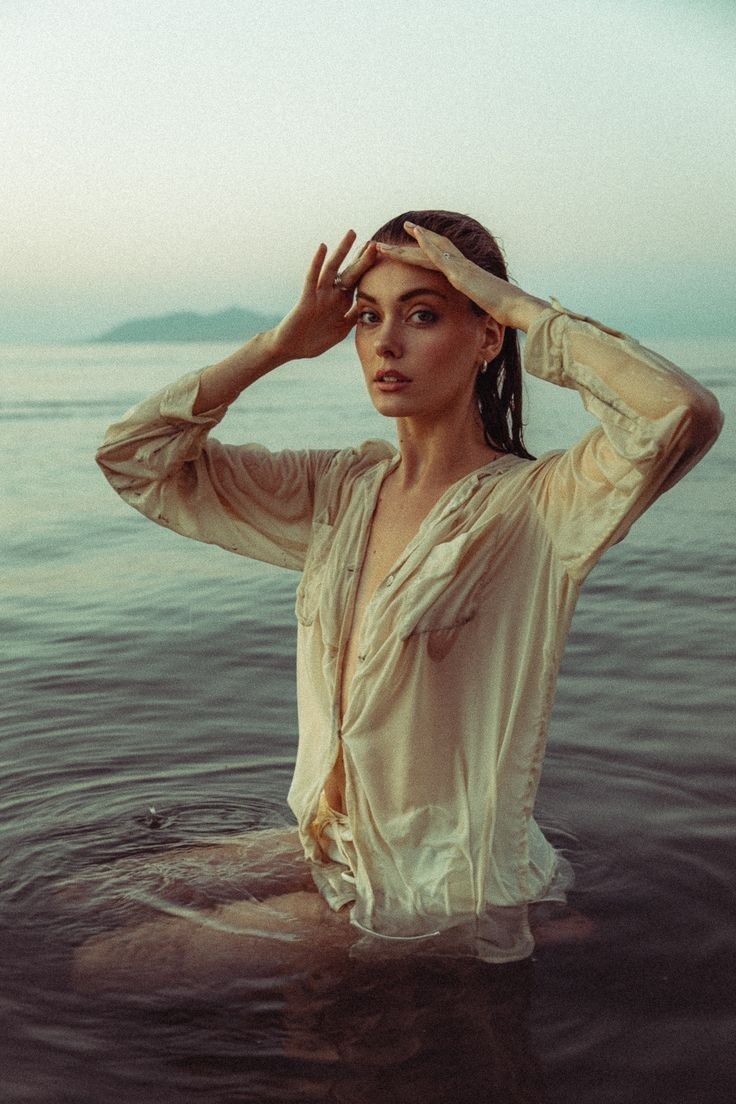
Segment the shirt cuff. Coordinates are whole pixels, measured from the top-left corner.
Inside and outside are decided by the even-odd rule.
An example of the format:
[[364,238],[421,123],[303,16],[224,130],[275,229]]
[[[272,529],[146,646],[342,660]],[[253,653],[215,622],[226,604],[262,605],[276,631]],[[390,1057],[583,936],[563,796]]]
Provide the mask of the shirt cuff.
[[570,326],[577,327],[581,323],[594,329],[600,333],[630,344],[638,344],[636,339],[593,318],[570,310],[561,305],[557,299],[550,297],[551,306],[545,310],[535,319],[526,336],[523,360],[525,370],[530,374],[562,386],[574,386],[565,373],[564,337]]
[[199,393],[200,379],[204,369],[200,369],[182,377],[166,388],[162,394],[159,411],[162,419],[168,422],[177,423],[186,422],[211,428],[221,421],[228,409],[227,403],[195,415],[193,408]]
[[610,335],[624,340],[631,341],[636,340],[624,332],[615,329],[589,316],[575,312],[565,307],[554,297],[550,296],[551,310],[553,314],[565,316],[568,318],[587,323],[593,326],[599,330]]

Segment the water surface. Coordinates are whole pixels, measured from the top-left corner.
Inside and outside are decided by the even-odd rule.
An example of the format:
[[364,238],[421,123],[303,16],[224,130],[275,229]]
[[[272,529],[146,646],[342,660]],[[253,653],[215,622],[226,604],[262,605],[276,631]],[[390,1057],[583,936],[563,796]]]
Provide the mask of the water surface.
[[[67,971],[72,948],[109,921],[60,903],[53,887],[95,867],[209,838],[292,822],[285,801],[296,745],[293,600],[297,576],[187,541],[145,522],[115,497],[91,461],[103,428],[148,391],[225,353],[219,346],[101,346],[0,348],[0,452],[4,525],[0,809],[3,828],[0,966],[4,1099],[7,1103],[184,1101],[541,1101],[595,1104],[731,1104],[736,1097],[734,966],[736,961],[733,810],[736,805],[733,740],[734,448],[729,428],[703,463],[655,506],[605,558],[586,583],[563,664],[537,816],[577,869],[573,903],[595,921],[597,935],[585,945],[541,947],[532,962],[505,969],[434,963],[351,964],[283,987],[273,979],[239,980],[226,993],[105,1000],[71,992]],[[349,345],[318,363],[290,365],[262,381],[231,412],[219,433],[225,440],[325,447],[386,435],[389,428],[367,406]],[[536,453],[570,442],[589,425],[574,396],[531,380],[529,442]],[[662,348],[716,391],[733,425],[735,342],[687,342]]]

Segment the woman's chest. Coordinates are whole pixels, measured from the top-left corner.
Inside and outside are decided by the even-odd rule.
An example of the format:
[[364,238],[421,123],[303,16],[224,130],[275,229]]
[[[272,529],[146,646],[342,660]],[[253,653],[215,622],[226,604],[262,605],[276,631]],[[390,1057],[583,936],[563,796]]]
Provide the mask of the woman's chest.
[[320,622],[320,638],[333,648],[353,637],[362,654],[378,645],[389,634],[406,641],[409,635],[464,625],[474,618],[480,603],[500,604],[544,552],[536,512],[526,508],[521,498],[479,493],[454,497],[441,509],[427,510],[408,501],[364,502],[364,509],[333,515],[335,521],[318,523],[298,596],[296,613],[303,627]]
[[357,565],[354,628],[359,628],[365,608],[370,602],[379,586],[402,559],[405,552],[415,539],[425,519],[435,504],[436,499],[426,498],[411,499],[394,492],[380,493],[364,535],[362,554]]

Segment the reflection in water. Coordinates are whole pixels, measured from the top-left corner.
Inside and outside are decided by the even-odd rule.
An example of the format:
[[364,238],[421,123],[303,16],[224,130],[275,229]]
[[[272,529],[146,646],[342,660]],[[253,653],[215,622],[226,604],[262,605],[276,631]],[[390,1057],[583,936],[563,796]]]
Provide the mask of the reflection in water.
[[[533,968],[531,962],[493,967],[468,961],[420,959],[388,964],[351,963],[275,985],[272,981],[234,983],[216,996],[186,995],[142,999],[86,998],[85,1007],[99,1047],[112,1046],[112,1060],[105,1064],[123,1079],[153,1078],[146,1086],[162,1101],[188,1101],[195,1091],[206,1093],[208,1104],[327,1101],[373,1104],[502,1102],[506,1104],[540,1104],[545,1099],[540,1066],[529,1044],[529,1003]],[[78,1041],[85,1035],[73,1025]]]
[[541,1070],[529,1047],[529,1004],[532,969],[531,961],[503,966],[490,966],[468,960],[419,959],[392,962],[390,967],[353,966],[339,985],[330,987],[313,978],[291,994],[285,1008],[286,1050],[291,1058],[301,1058],[304,1077],[312,1082],[322,1073],[323,1100],[345,1100],[356,1104],[385,1102],[503,1101],[507,1104],[534,1104],[544,1099]]

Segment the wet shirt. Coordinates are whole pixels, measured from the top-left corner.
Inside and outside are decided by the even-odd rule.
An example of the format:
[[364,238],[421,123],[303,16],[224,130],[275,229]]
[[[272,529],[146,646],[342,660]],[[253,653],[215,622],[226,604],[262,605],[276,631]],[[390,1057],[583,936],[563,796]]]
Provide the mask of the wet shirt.
[[[352,922],[368,943],[461,939],[474,955],[496,962],[522,958],[533,948],[526,915],[529,903],[556,895],[561,861],[532,818],[560,659],[581,584],[604,550],[624,536],[635,519],[703,454],[719,432],[720,416],[711,395],[670,363],[627,337],[555,305],[541,314],[528,333],[524,357],[527,372],[574,391],[601,423],[570,448],[532,461],[504,455],[460,480],[439,499],[366,607],[346,713],[340,718],[340,676],[360,573],[381,483],[400,459],[394,447],[379,440],[344,450],[270,451],[258,445],[229,446],[207,436],[227,408],[192,415],[200,375],[194,372],[136,407],[109,431],[97,458],[113,487],[146,517],[187,536],[302,573],[296,596],[299,741],[289,799],[318,888],[334,909],[350,903]],[[341,749],[353,871],[326,858],[312,830],[323,788]]]

